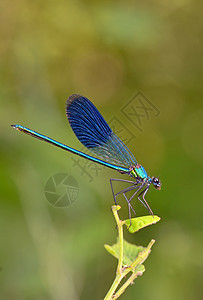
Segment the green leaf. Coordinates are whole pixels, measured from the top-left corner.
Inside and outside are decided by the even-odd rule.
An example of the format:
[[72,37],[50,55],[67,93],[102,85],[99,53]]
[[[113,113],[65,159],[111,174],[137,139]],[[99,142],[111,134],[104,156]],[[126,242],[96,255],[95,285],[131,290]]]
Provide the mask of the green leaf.
[[126,226],[130,233],[132,233],[136,232],[145,227],[153,224],[157,223],[161,218],[155,215],[151,216],[146,216],[134,218],[130,219],[132,220],[128,219],[124,221]]
[[[144,250],[145,248],[141,246],[138,246],[131,244],[124,240],[123,243],[123,261],[122,263],[123,267],[126,266],[130,266],[132,263],[137,257],[139,253],[140,252]],[[119,244],[117,241],[117,243],[111,246],[109,245],[105,245],[105,249],[112,255],[118,259],[119,257]],[[144,270],[143,268],[142,271]]]
[[145,266],[142,264],[138,264],[135,269],[135,272],[138,273],[140,274],[138,275],[142,275],[143,274],[145,270]]

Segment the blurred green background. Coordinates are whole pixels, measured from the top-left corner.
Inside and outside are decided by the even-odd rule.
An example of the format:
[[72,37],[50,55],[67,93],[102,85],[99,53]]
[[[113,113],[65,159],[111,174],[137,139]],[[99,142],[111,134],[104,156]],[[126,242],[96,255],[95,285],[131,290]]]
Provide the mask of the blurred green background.
[[[147,270],[142,277],[136,280],[135,285],[127,289],[121,299],[179,299],[202,299],[203,253],[202,183],[203,165],[202,133],[203,125],[203,71],[202,11],[197,1],[117,1],[19,1],[15,2],[1,1],[0,6],[0,104],[1,123],[0,214],[0,295],[0,299],[58,299],[102,299],[108,290],[114,278],[117,262],[105,250],[102,245],[115,243],[116,237],[115,223],[110,209],[113,202],[109,182],[110,177],[129,179],[111,170],[103,168],[96,168],[79,159],[86,172],[75,164],[73,155],[14,131],[9,124],[21,124],[47,135],[78,149],[82,149],[67,122],[64,109],[67,97],[74,93],[80,93],[90,98],[106,119],[120,121],[132,138],[127,144],[139,162],[143,164],[150,175],[160,176],[162,183],[161,192],[151,188],[147,196],[154,213],[161,217],[162,221],[133,235],[125,232],[127,241],[146,246],[153,237],[156,241],[153,250],[145,265]],[[44,195],[44,185],[49,177],[61,171],[71,175],[77,180],[79,191],[77,201],[65,208],[57,208],[49,204]],[[143,113],[141,131],[132,122],[136,117],[127,118],[121,109],[140,91],[158,111],[157,116],[152,110],[149,117]],[[119,202],[122,206],[121,217],[127,217],[126,203],[121,197]],[[134,203],[139,216],[147,213],[135,199]],[[118,183],[116,189],[122,188]]]

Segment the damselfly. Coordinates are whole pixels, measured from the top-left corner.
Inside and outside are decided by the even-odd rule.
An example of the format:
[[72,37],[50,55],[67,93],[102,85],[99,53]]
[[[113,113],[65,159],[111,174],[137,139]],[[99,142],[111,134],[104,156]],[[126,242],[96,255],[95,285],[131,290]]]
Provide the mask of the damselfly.
[[[112,178],[110,179],[110,183],[115,203],[117,205],[116,197],[122,193],[128,204],[129,216],[131,220],[131,209],[135,215],[135,212],[131,204],[132,199],[136,196],[139,200],[148,210],[151,215],[153,215],[153,213],[145,198],[145,196],[151,184],[152,185],[159,190],[161,189],[161,183],[158,177],[149,177],[143,166],[139,164],[131,152],[120,139],[111,129],[100,113],[92,103],[84,96],[73,94],[68,99],[66,102],[66,114],[73,131],[78,139],[94,156],[92,156],[72,148],[55,140],[23,126],[19,125],[10,125],[14,128],[19,131],[23,132],[36,138],[47,142],[65,150],[85,158],[96,163],[100,164],[115,170],[123,174],[127,174],[134,179],[132,180],[127,180]],[[115,194],[114,192],[112,182],[115,181],[122,181],[131,184],[131,185]],[[134,193],[128,198],[126,194],[130,191]]]

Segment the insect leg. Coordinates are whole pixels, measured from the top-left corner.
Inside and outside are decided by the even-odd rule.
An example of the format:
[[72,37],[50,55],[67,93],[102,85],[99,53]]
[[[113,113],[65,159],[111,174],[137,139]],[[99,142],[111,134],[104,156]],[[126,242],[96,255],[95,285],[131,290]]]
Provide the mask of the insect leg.
[[131,225],[131,208],[134,213],[136,216],[136,214],[133,208],[132,207],[132,206],[129,201],[129,200],[125,194],[124,192],[123,195],[126,200],[128,204],[128,208],[129,214],[130,223],[129,228]]
[[[141,184],[143,185],[138,186],[139,188],[131,197],[129,200],[130,203],[131,201],[138,192],[143,188],[145,184]],[[148,209],[147,205],[141,200],[139,198],[139,200],[143,205],[143,207],[144,205],[146,209]]]
[[[148,185],[138,196],[139,201],[143,204],[145,204],[143,205],[147,208],[151,215],[153,215],[153,212],[150,207],[148,203],[145,198],[145,196],[148,190],[150,185],[148,183]],[[143,202],[140,198],[140,196],[143,194],[142,198],[143,200]]]
[[132,186],[125,189],[116,194],[114,193],[112,181],[120,181],[130,183],[136,184],[134,183],[136,182],[127,180],[119,179],[111,178],[110,181],[111,188],[115,204],[117,205],[116,198],[116,196],[124,192],[124,191],[129,189],[130,191],[132,187]]
[[141,185],[136,187],[131,187],[131,190],[138,188],[138,190],[136,190],[130,198],[129,200],[126,195],[126,194],[129,190],[123,192],[123,196],[124,196],[128,204],[129,215],[130,223],[130,227],[131,225],[131,209],[136,217],[136,214],[131,204],[132,203],[130,203],[133,198],[140,190],[141,188],[142,190],[143,185]]

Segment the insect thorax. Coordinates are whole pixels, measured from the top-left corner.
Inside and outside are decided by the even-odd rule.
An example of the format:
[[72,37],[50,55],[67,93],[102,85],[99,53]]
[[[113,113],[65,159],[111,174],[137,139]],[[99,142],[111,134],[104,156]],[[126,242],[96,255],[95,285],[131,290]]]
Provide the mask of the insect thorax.
[[132,177],[136,178],[138,177],[143,179],[147,179],[148,177],[147,173],[142,165],[138,164],[135,165],[137,166],[131,166],[129,170]]

